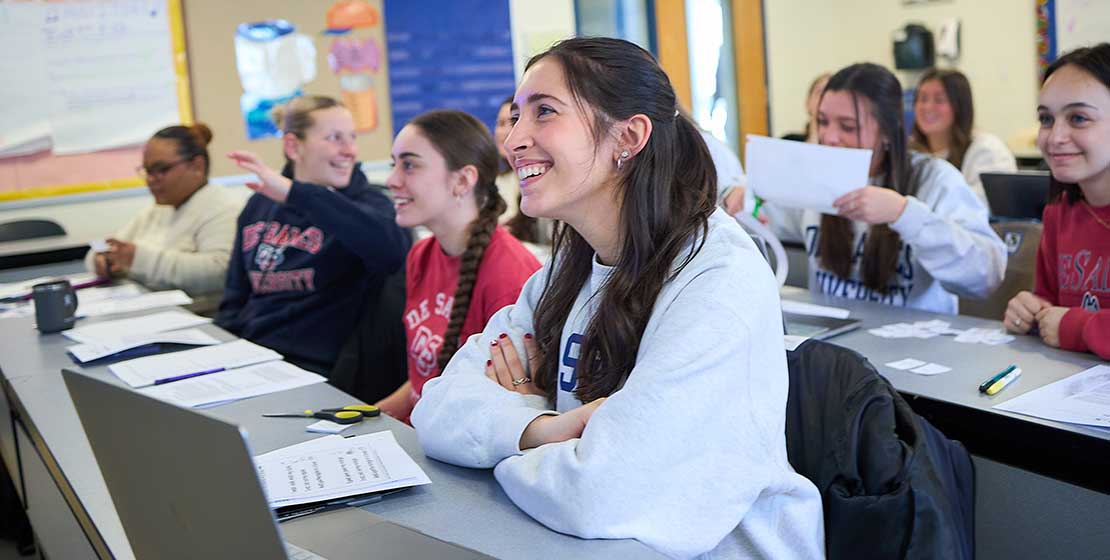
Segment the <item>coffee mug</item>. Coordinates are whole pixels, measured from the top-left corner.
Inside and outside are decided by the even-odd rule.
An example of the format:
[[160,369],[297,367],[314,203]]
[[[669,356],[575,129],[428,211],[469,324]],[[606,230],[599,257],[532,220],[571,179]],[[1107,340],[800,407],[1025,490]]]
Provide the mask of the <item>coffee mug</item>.
[[38,331],[42,333],[53,333],[72,328],[75,322],[75,314],[78,304],[78,300],[76,292],[68,280],[59,280],[33,285],[32,290]]

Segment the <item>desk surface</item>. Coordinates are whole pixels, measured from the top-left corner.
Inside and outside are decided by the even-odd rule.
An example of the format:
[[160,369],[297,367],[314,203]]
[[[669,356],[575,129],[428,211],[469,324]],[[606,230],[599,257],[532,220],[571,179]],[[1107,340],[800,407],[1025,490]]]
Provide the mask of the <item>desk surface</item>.
[[[938,319],[950,322],[953,328],[1002,328],[1001,322],[965,316],[943,315],[833,297],[787,286],[781,291],[783,298],[850,309],[852,318],[863,320],[860,329],[833,338],[828,341],[854,350],[866,356],[881,374],[909,399],[911,405],[953,439],[961,440],[973,453],[1110,494],[1110,479],[1105,474],[1110,466],[1110,430],[1041,419],[991,408],[997,404],[1103,363],[1093,354],[1064,351],[1046,346],[1038,337],[1019,336],[1011,343],[997,346],[958,343],[951,337],[887,339],[870,334],[867,330],[891,323]],[[1016,364],[1024,370],[1022,377],[996,396],[990,398],[977,392],[980,383],[1010,364]],[[914,358],[951,367],[951,371],[936,376],[922,376],[883,365],[904,358]],[[1080,468],[1062,463],[1084,463]]]
[[[398,523],[494,556],[510,558],[546,557],[661,558],[658,554],[635,541],[584,540],[553,532],[526,515],[509,500],[492,476],[492,471],[460,468],[425,458],[413,429],[387,417],[350,428],[347,433],[356,434],[391,429],[401,445],[427,473],[434,484],[401,492],[365,509]],[[61,368],[66,367],[123,385],[105,366],[77,369],[63,352],[70,342],[59,334],[41,335],[31,329],[31,318],[0,320],[0,364],[15,408],[45,447],[104,541],[118,558],[129,558],[133,555],[60,374]],[[354,399],[325,383],[290,391],[272,394],[213,408],[207,411],[246,428],[253,454],[263,452],[320,436],[302,430],[313,420],[261,418],[261,412],[267,411],[350,404]],[[232,337],[211,324],[203,328],[225,340]]]

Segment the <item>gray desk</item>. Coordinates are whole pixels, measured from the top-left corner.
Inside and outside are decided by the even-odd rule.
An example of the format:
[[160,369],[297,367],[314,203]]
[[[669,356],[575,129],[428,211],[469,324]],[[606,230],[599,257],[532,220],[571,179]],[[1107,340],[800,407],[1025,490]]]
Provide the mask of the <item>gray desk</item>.
[[[62,351],[69,342],[60,335],[40,336],[30,328],[31,318],[0,321],[0,362],[6,392],[15,415],[15,443],[2,450],[6,460],[12,447],[17,447],[23,493],[34,528],[47,554],[56,558],[107,556],[130,559],[133,555],[59,372],[62,367],[75,367]],[[347,431],[354,434],[391,429],[399,442],[433,480],[433,484],[399,493],[365,509],[426,533],[494,556],[510,558],[549,557],[660,558],[656,553],[635,541],[582,540],[550,531],[515,507],[496,483],[491,471],[459,468],[425,458],[412,429],[390,418],[369,421]],[[349,404],[355,400],[331,386],[324,384],[277,393],[209,409],[211,413],[242,425],[248,432],[254,454],[317,437],[302,430],[311,420],[289,419],[262,419],[261,412]],[[122,384],[103,366],[80,370],[85,374]],[[210,332],[231,338],[213,325],[206,328]]]
[[[784,298],[850,309],[852,317],[864,321],[861,329],[832,338],[830,342],[861,352],[907,399],[914,409],[951,437],[964,443],[972,454],[976,469],[976,551],[978,558],[1105,558],[1110,547],[1110,524],[1107,520],[1110,500],[1110,430],[1049,421],[992,409],[991,406],[1102,363],[1095,355],[1051,349],[1035,337],[1021,336],[1010,344],[995,346],[956,343],[950,335],[927,339],[883,339],[866,331],[890,323],[938,319],[950,322],[954,328],[1001,328],[1001,322],[963,316],[950,316],[828,297],[788,286],[781,291]],[[1013,362],[1023,369],[1022,378],[994,397],[979,395],[977,388],[982,381]],[[934,376],[922,376],[882,365],[908,356],[952,367],[952,371]]]

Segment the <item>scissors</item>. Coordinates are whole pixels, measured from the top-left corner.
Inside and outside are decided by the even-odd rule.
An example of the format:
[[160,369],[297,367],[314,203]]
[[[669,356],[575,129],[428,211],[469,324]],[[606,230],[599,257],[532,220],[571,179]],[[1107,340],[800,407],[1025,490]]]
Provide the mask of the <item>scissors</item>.
[[352,424],[360,422],[367,417],[377,417],[381,413],[379,408],[371,405],[349,405],[339,408],[328,408],[316,411],[309,409],[304,410],[298,413],[267,413],[261,416],[266,417],[286,417],[309,418],[317,418],[331,421],[338,424]]

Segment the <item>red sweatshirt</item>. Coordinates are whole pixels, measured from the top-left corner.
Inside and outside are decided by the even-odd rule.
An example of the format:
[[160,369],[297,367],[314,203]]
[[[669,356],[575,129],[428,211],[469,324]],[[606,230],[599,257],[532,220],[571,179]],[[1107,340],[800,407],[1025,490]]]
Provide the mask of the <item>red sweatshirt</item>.
[[1057,305],[1070,308],[1062,320],[1059,329],[1060,347],[1068,350],[1092,352],[1104,359],[1110,359],[1110,206],[1093,208],[1081,201],[1073,204],[1058,202],[1045,207],[1043,218],[1043,233],[1038,250],[1035,294]]
[[[427,380],[439,375],[437,360],[450,317],[462,258],[446,256],[436,238],[430,237],[416,244],[409,253],[407,261],[407,293],[404,319],[408,346],[408,374],[412,387],[412,401],[417,401]],[[476,283],[472,293],[469,308],[459,335],[460,346],[473,334],[480,333],[493,314],[504,307],[515,303],[525,282],[541,265],[534,255],[502,227],[497,226],[479,264]]]

